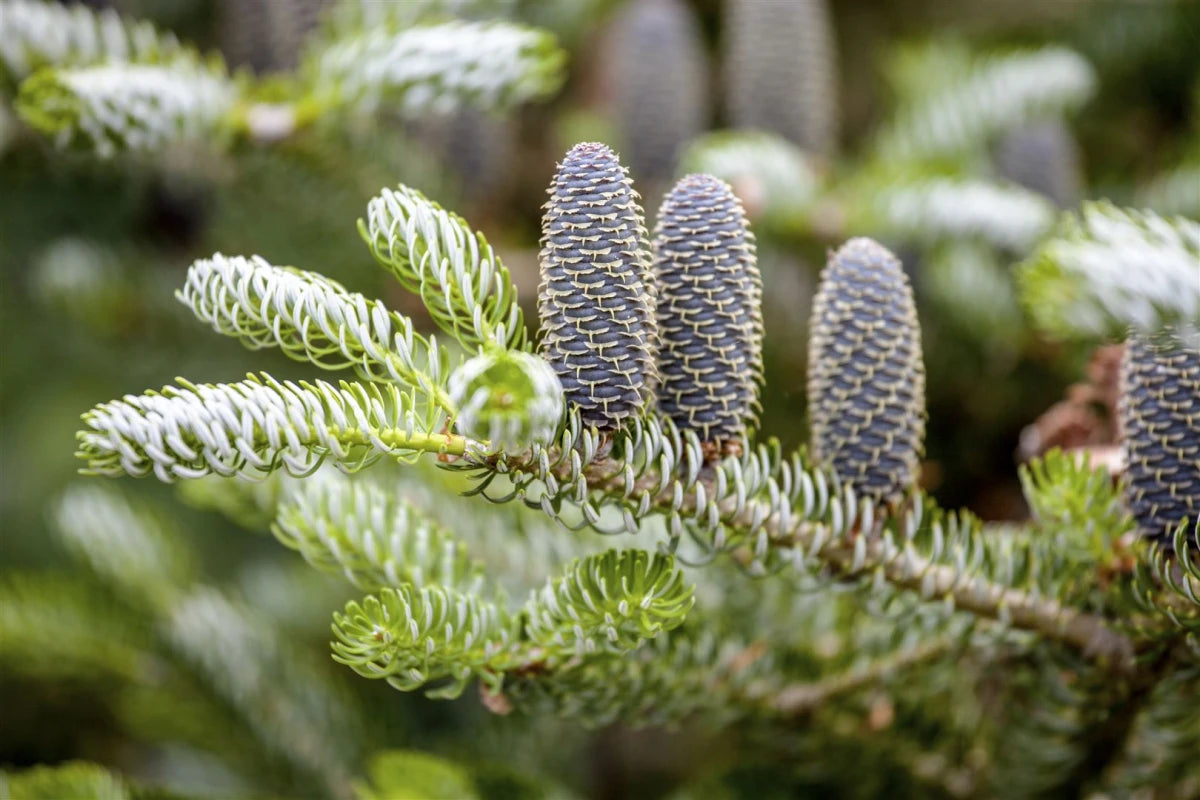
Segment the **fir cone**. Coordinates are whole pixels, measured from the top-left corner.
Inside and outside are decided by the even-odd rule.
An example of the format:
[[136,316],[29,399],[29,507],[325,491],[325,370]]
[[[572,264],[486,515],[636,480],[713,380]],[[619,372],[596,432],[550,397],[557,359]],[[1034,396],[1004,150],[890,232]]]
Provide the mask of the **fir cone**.
[[768,2],[764,0],[726,0],[726,93],[728,114],[734,127],[761,129],[779,134],[810,151],[827,153],[834,149],[837,136],[837,72],[835,44],[827,0],[789,0],[785,2]]
[[1000,176],[1048,198],[1061,208],[1071,208],[1079,202],[1082,180],[1079,148],[1071,133],[1062,121],[1046,121],[1019,128],[1006,135],[997,146],[995,156],[996,169]]
[[925,377],[919,327],[912,292],[900,262],[890,252],[869,238],[854,238],[832,255],[822,274],[810,323],[808,398],[812,432],[812,451],[816,461],[830,467],[861,496],[891,505],[898,503],[916,480],[925,429]]
[[1130,336],[1122,366],[1119,408],[1122,441],[1126,452],[1125,499],[1142,535],[1169,545],[1175,528],[1185,519],[1195,522],[1200,515],[1200,350],[1166,334],[1155,337]]
[[701,133],[708,115],[708,68],[700,31],[692,9],[681,0],[640,0],[626,5],[614,23],[608,57],[615,111],[624,157],[643,188],[654,185],[660,193],[676,173],[677,156],[683,144]]
[[647,235],[637,195],[616,155],[602,143],[581,143],[567,153],[550,188],[542,224],[541,277],[538,306],[542,333],[541,352],[560,378],[567,401],[579,408],[582,421],[601,430],[612,430],[637,413],[653,398],[657,344],[654,289],[649,270]]
[[725,443],[743,439],[747,423],[755,421],[762,368],[762,285],[757,265],[754,241],[741,204],[727,183],[703,174],[683,177],[663,200],[654,239],[654,268],[658,291],[657,316],[661,344],[659,355],[659,409],[682,429],[696,431],[702,442]]
[[332,4],[332,0],[221,0],[219,7],[221,46],[231,66],[248,66],[258,73],[295,69],[307,38],[317,26],[325,9]]

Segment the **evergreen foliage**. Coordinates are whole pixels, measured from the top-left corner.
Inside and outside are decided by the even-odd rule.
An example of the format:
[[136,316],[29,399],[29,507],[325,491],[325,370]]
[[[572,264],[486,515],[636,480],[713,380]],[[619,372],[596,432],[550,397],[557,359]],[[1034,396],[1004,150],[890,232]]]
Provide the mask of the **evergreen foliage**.
[[558,88],[565,56],[547,32],[502,22],[449,21],[438,24],[420,25],[395,33],[385,28],[372,28],[335,41],[315,57],[310,69],[314,95],[323,106],[345,105],[372,112],[385,103],[393,104],[407,117],[430,111],[448,111],[466,102],[489,107],[502,107],[551,94]]
[[1024,301],[1037,326],[1058,337],[1120,337],[1129,326],[1150,334],[1170,325],[1200,325],[1200,285],[1195,278],[1200,257],[1200,223],[1182,218],[1167,219],[1153,213],[1122,209],[1106,202],[1086,203],[1079,215],[1065,213],[1054,231],[1018,269],[1019,284]]
[[165,65],[143,64],[117,64],[68,69],[49,69],[35,74],[23,83],[16,107],[27,122],[61,147],[74,146],[94,151],[98,157],[106,158],[123,151],[152,152],[178,140],[194,140],[218,133],[234,103],[233,85],[219,72],[184,60]]
[[1022,187],[977,180],[959,180],[947,178],[934,178],[907,183],[903,182],[880,192],[875,200],[883,227],[909,240],[939,241],[977,237],[1011,252],[1023,252],[1040,238],[1054,224],[1054,206],[1045,199]]
[[11,80],[20,81],[42,67],[77,67],[106,63],[155,63],[171,61],[183,53],[183,48],[173,35],[156,30],[150,23],[124,20],[112,9],[95,11],[82,4],[68,5],[42,0],[7,0],[0,8],[0,57]]
[[1040,50],[993,55],[948,73],[925,98],[907,107],[880,134],[877,145],[881,160],[893,163],[917,159],[945,160],[988,143],[999,134],[1035,120],[1074,109],[1082,105],[1095,92],[1095,75],[1090,65],[1077,53],[1061,47],[1048,47]]
[[435,322],[467,348],[476,348],[490,341],[511,349],[523,349],[526,335],[521,310],[508,272],[482,234],[472,231],[459,216],[445,211],[411,188],[402,185],[397,191],[386,189],[368,205],[368,221],[359,223],[359,231],[378,262],[398,280],[402,286],[421,297]]
[[[580,144],[567,153],[550,188],[541,240],[540,341],[524,321],[515,284],[531,278],[536,257],[492,230],[520,217],[501,200],[470,225],[421,174],[425,150],[395,140],[394,123],[445,111],[461,123],[553,92],[565,58],[548,33],[510,20],[542,21],[569,39],[595,26],[606,0],[545,4],[498,0],[342,1],[296,45],[297,73],[237,78],[152,27],[79,6],[0,0],[0,91],[55,137],[99,154],[190,155],[175,146],[197,136],[223,149],[214,185],[247,168],[254,189],[220,212],[238,219],[201,252],[255,247],[271,257],[214,255],[193,262],[176,297],[203,326],[238,341],[268,368],[241,381],[176,385],[99,404],[84,415],[77,454],[86,474],[156,476],[192,507],[174,510],[91,483],[69,487],[46,513],[13,515],[20,551],[0,580],[0,679],[18,707],[0,745],[37,735],[44,712],[73,738],[34,750],[100,759],[127,774],[80,762],[0,775],[0,796],[174,797],[201,785],[206,796],[572,797],[540,776],[553,771],[580,788],[584,757],[613,782],[592,793],[628,794],[622,770],[648,753],[657,793],[684,796],[1194,797],[1200,789],[1196,704],[1200,626],[1200,363],[1197,358],[1200,240],[1194,221],[1089,202],[1054,226],[1054,200],[1005,164],[1032,129],[1062,131],[1101,81],[1097,105],[1113,101],[1102,70],[1062,46],[977,52],[962,41],[906,48],[888,76],[897,110],[855,157],[823,161],[835,137],[830,20],[825,4],[728,3],[725,21],[784,16],[756,53],[724,36],[732,73],[755,60],[817,65],[785,85],[765,79],[727,106],[787,88],[777,118],[795,127],[784,135],[738,129],[696,137],[683,153],[685,176],[666,197],[650,240],[630,175],[605,144]],[[159,343],[171,356],[143,364],[159,278],[131,269],[116,220],[165,204],[157,190],[126,199],[113,187],[181,178],[149,158],[97,166],[44,153],[22,127],[0,166],[18,201],[0,226],[18,270],[35,263],[29,312],[17,280],[15,332],[56,358],[95,359],[91,372],[54,381],[39,348],[3,394],[19,412],[2,432],[5,517],[37,483],[26,477],[57,405],[113,392],[112,351],[156,386],[163,368],[220,381],[232,358],[220,352],[181,366],[176,337]],[[1036,333],[1078,340],[1127,337],[1115,446],[1045,452],[987,488],[987,515],[1032,512],[1022,521],[989,522],[935,503],[958,472],[1011,450],[1002,414],[1026,424],[1047,376],[1084,355],[1071,343],[1049,346]],[[227,91],[220,113],[166,109],[136,82],[62,93],[68,77],[157,75],[182,98],[193,70]],[[807,257],[837,241],[815,294],[807,364],[794,346]],[[40,191],[79,233],[26,243],[22,229]],[[521,166],[563,137],[549,108],[523,120]],[[1155,183],[1104,186],[1106,193],[1187,208],[1169,170]],[[768,274],[773,336],[764,335],[754,246],[795,257]],[[329,215],[370,198],[357,228],[367,252],[343,253]],[[811,447],[792,449],[786,404],[807,376]],[[1093,155],[1113,142],[1106,106],[1090,118],[1081,144]],[[1094,365],[1072,403],[1117,404]],[[333,271],[373,260],[401,295]],[[310,178],[281,182],[251,166],[303,164]],[[1139,105],[1130,130],[1160,130],[1164,154],[1183,153]],[[42,570],[44,538],[75,566]],[[627,150],[642,190],[658,177]],[[643,15],[681,8],[664,0],[627,11]],[[1033,177],[1046,178],[1067,159],[1049,155]],[[705,767],[668,763],[675,746]],[[212,511],[278,542],[223,526]],[[923,460],[928,392],[931,455]]]
[[[203,58],[149,24],[127,21],[111,10],[96,12],[80,4],[69,8],[38,0],[13,0],[0,7],[0,60],[10,81],[19,88],[17,108],[28,123],[60,146],[83,147],[106,159],[123,152],[160,153],[181,140],[225,146],[240,136],[273,143],[325,118],[393,109],[408,117],[466,106],[495,109],[549,96],[560,87],[566,57],[549,32],[508,22],[453,19],[452,10],[421,3],[404,25],[396,18],[382,25],[343,9],[322,35],[315,37],[299,70],[290,80],[256,83],[244,76],[232,82],[218,56]],[[263,67],[294,60],[307,31],[315,26],[315,8],[306,4],[302,15],[289,5],[271,3],[259,8],[271,21],[266,28],[284,39],[293,38],[286,52],[255,52]]]

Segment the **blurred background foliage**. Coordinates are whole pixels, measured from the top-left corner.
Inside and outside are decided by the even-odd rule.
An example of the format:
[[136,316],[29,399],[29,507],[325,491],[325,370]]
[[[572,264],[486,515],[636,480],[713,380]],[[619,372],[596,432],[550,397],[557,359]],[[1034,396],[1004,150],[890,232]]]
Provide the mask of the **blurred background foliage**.
[[[321,796],[339,793],[353,774],[362,797],[428,796],[787,797],[810,791],[849,796],[967,796],[975,789],[946,764],[911,766],[913,754],[861,748],[858,726],[931,724],[926,710],[877,702],[831,726],[844,738],[822,744],[825,767],[802,731],[748,730],[735,740],[716,732],[604,729],[589,733],[566,721],[491,714],[473,698],[439,704],[358,679],[328,660],[328,612],[351,595],[269,539],[251,501],[234,514],[217,514],[195,486],[180,493],[151,481],[123,482],[134,514],[147,514],[174,567],[152,598],[133,594],[72,540],[59,498],[86,516],[88,498],[75,496],[74,432],[80,412],[100,400],[185,375],[196,381],[233,380],[253,368],[292,378],[305,368],[203,332],[172,295],[191,260],[216,252],[262,255],[271,262],[313,269],[417,317],[425,312],[374,265],[352,224],[379,188],[403,181],[465,215],[502,252],[533,318],[539,209],[557,158],[576,140],[606,140],[621,153],[650,209],[681,169],[712,171],[731,181],[752,215],[767,292],[766,385],[762,426],[790,448],[806,439],[803,339],[812,292],[827,250],[851,235],[870,234],[899,252],[916,288],[929,376],[929,432],[923,484],[945,507],[966,506],[989,521],[1024,518],[1016,461],[1022,432],[1084,375],[1095,342],[1051,342],[1036,332],[1018,302],[1011,273],[1064,209],[1092,197],[1196,218],[1200,205],[1200,3],[799,0],[793,4],[728,0],[577,0],[550,2],[453,3],[548,28],[569,53],[565,86],[553,98],[508,111],[320,120],[279,141],[237,140],[228,148],[181,145],[156,155],[107,158],[59,150],[18,121],[7,82],[0,115],[0,407],[0,580],[8,597],[56,598],[45,614],[56,623],[29,641],[22,603],[0,608],[0,765],[10,769],[82,759],[114,766],[131,782],[79,765],[77,780],[95,782],[97,796],[158,796],[138,784],[218,796]],[[267,96],[275,72],[296,67],[304,38],[327,10],[319,0],[115,0],[89,3],[147,20],[261,78]],[[230,674],[202,657],[221,631],[221,648],[249,647],[265,676],[280,662],[292,665],[280,683]],[[9,792],[52,798],[55,776],[27,773]],[[212,630],[178,630],[180,604],[201,604]],[[367,758],[387,748],[441,753],[456,762],[413,767],[418,752]],[[55,642],[74,636],[95,643],[84,659],[55,652]],[[389,789],[396,773],[428,775],[432,789]],[[268,713],[246,715],[246,696],[264,694]]]

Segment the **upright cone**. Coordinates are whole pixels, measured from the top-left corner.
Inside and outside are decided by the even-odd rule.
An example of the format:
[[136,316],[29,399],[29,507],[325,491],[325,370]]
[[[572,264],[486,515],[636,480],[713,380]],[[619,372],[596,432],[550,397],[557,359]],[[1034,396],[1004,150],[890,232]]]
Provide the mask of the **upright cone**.
[[567,153],[550,188],[542,224],[541,279],[538,304],[541,327],[541,352],[560,378],[567,401],[579,409],[582,421],[601,430],[615,430],[628,418],[638,413],[653,397],[657,345],[654,290],[649,268],[649,251],[643,214],[626,172],[611,149],[600,143],[581,143]]
[[919,327],[911,288],[898,258],[869,238],[853,238],[829,258],[815,297],[810,325],[808,399],[812,433],[812,452],[817,461],[829,467],[860,496],[895,506],[916,481],[925,430],[925,378]]
[[1122,365],[1119,408],[1122,441],[1126,454],[1125,499],[1142,535],[1168,545],[1178,524],[1186,519],[1194,523],[1200,516],[1200,351],[1168,334],[1155,337],[1136,335],[1129,337]]
[[663,200],[654,239],[654,271],[659,293],[657,315],[661,346],[658,363],[660,379],[659,408],[682,429],[695,431],[704,443],[726,444],[744,438],[746,425],[754,421],[761,379],[763,327],[761,309],[762,285],[756,262],[755,244],[741,205],[727,183],[708,175],[690,175],[679,181]]

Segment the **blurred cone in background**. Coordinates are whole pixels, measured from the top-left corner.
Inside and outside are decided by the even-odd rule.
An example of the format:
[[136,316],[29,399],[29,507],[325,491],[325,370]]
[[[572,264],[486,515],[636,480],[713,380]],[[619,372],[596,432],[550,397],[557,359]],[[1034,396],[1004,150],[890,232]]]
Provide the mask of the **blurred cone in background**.
[[296,67],[305,40],[316,27],[324,10],[332,4],[332,0],[220,0],[219,7],[220,26],[219,31],[221,47],[231,66],[247,66],[259,73],[289,70]]
[[703,132],[709,117],[708,90],[708,66],[699,27],[691,8],[682,0],[645,0],[626,4],[611,27],[604,59],[604,70],[617,128],[621,155],[636,178],[649,214],[676,172],[679,155],[684,143]]
[[762,0],[727,0],[725,5],[724,32],[726,111],[732,127],[760,129],[775,132],[810,151],[827,155],[835,149],[837,137],[837,79],[836,46],[829,11],[825,0],[795,0],[791,2],[766,2]]
[[997,145],[995,155],[996,170],[999,176],[1045,196],[1061,208],[1077,206],[1081,196],[1082,177],[1081,160],[1078,145],[1072,134],[1061,120],[1046,120],[1021,127],[1007,134]]

